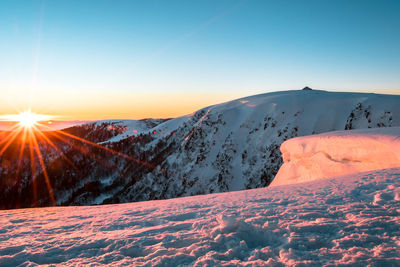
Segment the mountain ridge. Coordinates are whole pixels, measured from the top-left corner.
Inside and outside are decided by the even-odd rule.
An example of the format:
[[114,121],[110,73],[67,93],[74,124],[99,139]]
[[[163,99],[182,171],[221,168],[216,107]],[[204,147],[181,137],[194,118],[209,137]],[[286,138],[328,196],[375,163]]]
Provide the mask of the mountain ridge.
[[[118,154],[74,140],[69,140],[72,145],[59,140],[57,141],[63,152],[82,173],[78,173],[45,144],[41,143],[44,151],[49,151],[44,160],[47,168],[57,205],[88,205],[160,199],[262,187],[269,185],[282,163],[279,147],[286,140],[294,137],[339,130],[400,126],[400,96],[363,93],[344,93],[315,90],[291,90],[250,96],[203,108],[191,114],[168,120],[149,120],[149,124],[139,129],[136,125],[137,121],[130,121],[130,125],[123,121],[110,121],[94,122],[70,128],[65,131],[99,144]],[[0,203],[0,208],[25,207],[34,206],[32,184],[27,161],[24,174],[16,180],[24,182],[22,188],[4,183],[0,184],[0,190],[3,194]],[[39,207],[51,205],[42,174],[38,173],[36,181],[38,190],[37,194]],[[0,176],[4,176],[4,169],[0,169]]]

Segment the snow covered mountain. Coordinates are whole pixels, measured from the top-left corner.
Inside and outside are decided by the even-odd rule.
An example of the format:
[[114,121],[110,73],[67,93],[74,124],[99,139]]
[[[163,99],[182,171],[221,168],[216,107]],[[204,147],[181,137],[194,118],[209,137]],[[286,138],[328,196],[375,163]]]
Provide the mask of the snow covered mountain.
[[[400,126],[400,96],[353,93],[337,93],[315,90],[301,90],[270,93],[248,97],[204,108],[190,115],[168,120],[122,121],[103,121],[70,128],[66,132],[104,146],[107,150],[68,137],[68,142],[49,136],[64,155],[62,156],[45,142],[41,142],[41,148],[53,193],[58,205],[85,205],[107,203],[116,203],[177,197],[254,188],[267,186],[272,180],[283,162],[279,149],[280,145],[289,138],[339,130]],[[3,162],[8,162],[7,168],[0,168],[0,208],[43,206],[51,205],[51,201],[44,176],[38,169],[35,175],[36,193],[33,186],[31,171],[28,156],[30,151],[26,151],[23,172],[16,174],[12,156],[17,154],[12,150],[2,155]]]

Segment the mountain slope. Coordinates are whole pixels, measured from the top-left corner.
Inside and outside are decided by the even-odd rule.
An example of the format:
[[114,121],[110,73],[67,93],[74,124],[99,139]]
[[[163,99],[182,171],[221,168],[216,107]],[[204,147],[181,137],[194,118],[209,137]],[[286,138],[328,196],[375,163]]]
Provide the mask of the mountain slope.
[[[282,163],[279,147],[286,140],[293,137],[320,133],[337,130],[400,126],[400,96],[353,93],[337,93],[315,90],[301,90],[270,93],[248,97],[204,108],[190,115],[164,121],[157,121],[154,125],[137,132],[120,122],[116,127],[111,127],[117,122],[103,122],[104,128],[80,126],[67,130],[79,136],[100,144],[116,152],[112,153],[75,140],[71,141],[75,146],[68,144],[61,144],[65,155],[80,170],[80,174],[63,158],[55,158],[56,153],[43,143],[49,156],[45,160],[54,194],[58,205],[81,205],[124,202],[159,199],[261,187],[267,186],[274,177]],[[34,194],[28,165],[23,177],[18,179],[25,181],[22,187],[1,185],[0,207],[28,207],[34,205],[33,200]],[[37,204],[43,206],[51,204],[44,177],[38,173],[37,182]],[[0,169],[2,175],[6,169]],[[16,177],[11,171],[10,177]]]

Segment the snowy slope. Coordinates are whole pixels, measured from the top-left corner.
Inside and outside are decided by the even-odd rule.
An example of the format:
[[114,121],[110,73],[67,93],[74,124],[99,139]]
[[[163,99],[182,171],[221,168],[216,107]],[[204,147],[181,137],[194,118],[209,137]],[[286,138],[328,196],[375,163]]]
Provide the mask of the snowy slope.
[[116,135],[109,139],[103,142],[99,142],[99,144],[103,144],[113,142],[118,142],[131,136],[139,135],[145,133],[149,133],[153,128],[159,124],[168,120],[169,119],[144,119],[142,120],[104,120],[98,121],[91,123],[96,126],[107,125],[108,129],[112,131],[116,131]]
[[271,185],[278,185],[296,183],[336,176],[378,169],[387,168],[400,167],[400,127],[393,127],[391,128],[380,128],[357,130],[331,132],[317,135],[293,138],[286,141],[281,145],[281,150],[284,163],[277,174]]
[[400,96],[351,93],[336,93],[316,90],[308,91],[301,90],[270,93],[248,97],[204,108],[190,115],[170,120],[160,124],[154,128],[157,132],[151,145],[147,147],[149,151],[154,151],[153,147],[160,146],[166,148],[163,161],[159,164],[161,169],[166,170],[169,175],[155,171],[143,176],[143,182],[138,182],[122,191],[113,201],[121,202],[134,200],[157,199],[217,192],[222,192],[267,186],[280,168],[282,162],[279,147],[285,140],[295,137],[337,130],[400,126]]
[[97,265],[101,264],[147,266],[219,266],[223,265],[234,266],[275,266],[303,264],[310,266],[350,265],[355,266],[398,266],[400,261],[400,168],[337,177],[299,184],[157,201],[86,207],[56,207],[0,211],[0,266],[34,266],[38,264],[51,264],[55,266]]

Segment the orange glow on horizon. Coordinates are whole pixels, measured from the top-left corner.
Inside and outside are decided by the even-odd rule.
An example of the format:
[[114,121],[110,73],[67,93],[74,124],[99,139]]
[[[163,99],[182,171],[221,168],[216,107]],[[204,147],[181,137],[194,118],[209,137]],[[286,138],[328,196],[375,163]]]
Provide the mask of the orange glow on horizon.
[[[40,94],[31,103],[28,99],[21,98],[21,95],[9,95],[7,101],[0,105],[0,114],[10,114],[30,107],[40,113],[44,114],[57,115],[57,119],[61,121],[81,121],[96,120],[119,119],[133,119],[131,120],[150,118],[173,118],[190,114],[205,107],[241,98],[249,95],[253,95],[261,93],[272,92],[272,90],[246,91],[232,91],[228,93],[216,89],[215,92],[169,92],[139,93],[121,92],[87,91],[79,92],[73,91],[69,92],[54,90],[47,90]],[[374,91],[376,93],[399,94],[399,89]],[[373,91],[353,90],[355,92],[371,93]],[[246,100],[242,100],[243,105]]]
[[[223,93],[169,93],[165,92],[155,93],[142,93],[138,94],[128,93],[111,93],[107,92],[97,93],[92,93],[85,92],[78,94],[65,94],[61,93],[56,96],[48,95],[35,99],[34,103],[23,102],[23,100],[12,100],[13,106],[0,106],[0,114],[10,114],[27,107],[27,106],[39,113],[54,116],[60,121],[68,121],[77,120],[81,121],[115,119],[133,119],[131,120],[150,118],[173,118],[190,114],[204,107],[232,100],[244,96],[238,92],[229,94]],[[54,118],[51,119],[54,124]]]

